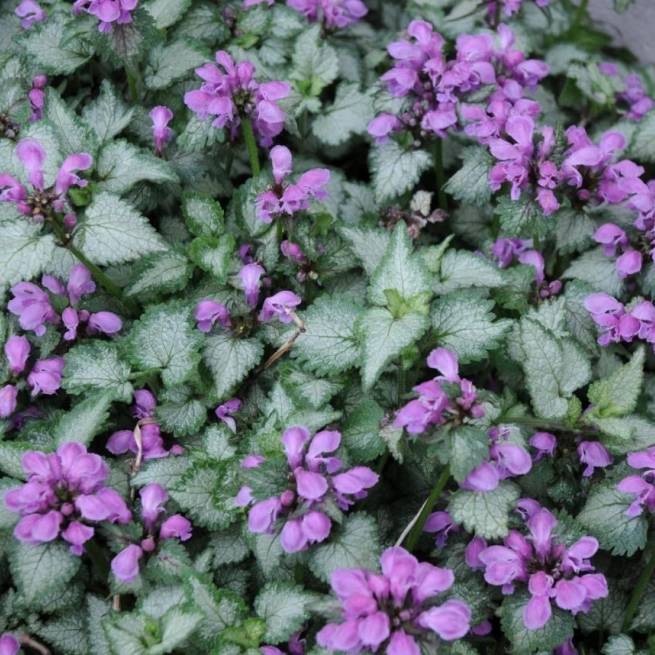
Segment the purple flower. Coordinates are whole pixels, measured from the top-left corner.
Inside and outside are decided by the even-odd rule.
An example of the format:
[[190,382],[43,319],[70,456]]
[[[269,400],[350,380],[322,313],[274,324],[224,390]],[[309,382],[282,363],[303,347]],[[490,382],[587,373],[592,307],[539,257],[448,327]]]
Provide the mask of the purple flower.
[[[342,467],[341,459],[327,454],[335,452],[340,444],[341,436],[338,432],[330,431],[317,432],[312,438],[310,431],[300,425],[286,430],[281,437],[289,471],[284,483],[289,487],[279,495],[258,501],[251,485],[244,485],[235,499],[235,504],[240,507],[252,505],[248,515],[248,526],[252,533],[273,533],[279,519],[283,520],[280,536],[280,542],[284,550],[290,553],[305,550],[312,544],[324,541],[330,535],[332,515],[322,509],[327,506],[332,511],[338,509],[345,511],[358,499],[364,498],[368,489],[376,484],[379,476],[367,467],[361,466],[339,473]],[[249,456],[242,461],[241,466],[244,470],[260,468],[267,461],[262,456]]]
[[191,538],[191,524],[189,520],[180,515],[173,515],[164,521],[160,529],[160,539],[165,540],[165,539],[176,538],[183,542]]
[[224,305],[209,300],[205,300],[198,303],[196,307],[194,315],[199,324],[197,326],[200,331],[207,333],[210,331],[214,323],[218,321],[219,325],[224,328],[231,328],[231,323],[229,313],[227,309]]
[[417,559],[401,547],[386,549],[380,559],[382,575],[361,569],[337,569],[331,575],[331,586],[342,605],[342,623],[330,623],[317,634],[317,644],[330,650],[343,650],[354,653],[376,651],[381,647],[389,655],[420,655],[420,643],[434,633],[446,641],[458,640],[467,634],[470,628],[471,611],[465,603],[457,600],[448,600],[440,605],[433,604],[437,595],[449,589],[455,580],[452,570],[435,567],[428,563],[419,563]]
[[95,292],[96,286],[92,279],[90,271],[82,264],[77,264],[71,269],[67,289],[71,305],[75,307],[83,295]]
[[5,354],[10,366],[10,370],[13,375],[17,375],[25,370],[26,363],[31,350],[30,345],[26,338],[21,336],[12,336],[6,341],[4,348]]
[[639,333],[641,325],[639,319],[625,312],[625,307],[618,301],[605,293],[596,293],[585,297],[584,306],[591,314],[594,321],[601,329],[602,333],[598,340],[599,345],[605,346],[610,343],[622,341],[630,342]]
[[616,250],[619,246],[624,249],[628,246],[629,241],[624,231],[617,226],[611,223],[603,224],[594,234],[593,238],[596,242],[603,245],[604,253],[607,256],[615,256]]
[[535,462],[540,460],[545,456],[552,458],[554,454],[557,444],[556,436],[546,432],[537,432],[529,440],[529,445],[536,449],[537,453],[533,458]]
[[10,633],[4,633],[0,638],[0,655],[16,655],[20,649],[20,643],[14,635]]
[[286,324],[292,322],[295,308],[302,303],[302,299],[295,294],[289,291],[282,291],[266,299],[263,304],[263,307],[257,319],[263,323],[270,322],[277,315],[280,321]]
[[91,335],[99,333],[110,335],[113,335],[119,332],[122,328],[122,320],[115,314],[113,312],[101,311],[89,315],[87,332]]
[[24,29],[28,29],[36,22],[42,22],[46,20],[47,14],[35,0],[22,0],[15,10],[15,14],[22,19],[21,21],[21,25]]
[[12,415],[16,409],[17,404],[18,388],[12,384],[8,384],[1,388],[0,389],[0,418],[6,418]]
[[644,505],[651,512],[655,512],[655,488],[652,483],[655,479],[655,447],[651,447],[644,452],[630,453],[627,456],[627,462],[632,468],[641,469],[648,469],[639,476],[635,475],[626,477],[619,483],[616,486],[619,491],[636,495],[637,497],[625,513],[631,517],[637,516],[642,514]]
[[[141,445],[142,457],[145,462],[151,459],[167,457],[172,451],[167,451],[164,447],[159,425],[155,423],[148,423],[140,427],[141,433]],[[118,455],[130,452],[137,454],[139,451],[134,434],[133,430],[121,430],[112,434],[107,443],[106,448],[113,454]]]
[[21,519],[13,531],[17,539],[33,544],[55,540],[59,536],[69,543],[74,554],[80,555],[83,550],[83,544],[93,536],[93,528],[83,522],[108,521],[112,523],[127,523],[132,516],[124,501],[117,492],[105,486],[110,469],[98,455],[88,453],[84,445],[74,442],[69,442],[59,446],[56,453],[46,454],[36,451],[26,451],[21,458],[27,481],[22,487],[7,491],[4,496],[5,505],[11,511],[20,513]]
[[54,395],[61,386],[61,382],[65,360],[61,357],[54,357],[49,359],[37,361],[31,372],[27,377],[27,381],[31,388],[31,395],[35,396],[42,392],[45,395]]
[[110,33],[113,28],[113,23],[124,24],[132,22],[132,17],[130,12],[135,10],[139,0],[76,0],[73,5],[73,9],[74,13],[78,14],[84,11],[95,17],[100,21],[98,30],[103,33]]
[[610,454],[604,446],[598,442],[593,442],[583,441],[578,446],[577,451],[580,458],[580,463],[587,465],[582,475],[587,477],[591,476],[596,468],[604,468],[612,464],[613,460]]
[[111,560],[111,569],[116,578],[122,582],[129,583],[133,581],[139,573],[139,561],[143,555],[143,551],[138,545],[130,544]]
[[260,280],[261,276],[265,274],[265,269],[257,263],[251,263],[243,266],[237,275],[241,280],[248,305],[252,308],[257,306],[261,284]]
[[205,81],[199,90],[191,91],[185,94],[184,103],[202,119],[213,117],[212,127],[229,129],[231,139],[235,138],[242,118],[252,119],[255,132],[259,135],[261,144],[266,147],[272,143],[272,138],[282,131],[286,115],[276,103],[288,96],[291,88],[289,84],[277,81],[258,84],[254,79],[255,68],[250,62],[244,61],[236,64],[226,51],[217,51],[216,60],[220,67],[210,63],[196,69],[195,73]]
[[58,322],[58,317],[51,305],[47,293],[31,282],[20,282],[11,289],[14,298],[8,302],[7,307],[11,313],[19,317],[19,324],[23,330],[32,331],[38,336],[44,336],[46,329],[45,323],[54,323]]
[[236,421],[229,415],[238,412],[242,404],[240,400],[236,398],[232,398],[221,405],[215,410],[216,416],[225,423],[226,423],[233,433],[236,433]]
[[167,106],[157,106],[150,111],[149,115],[153,122],[152,130],[155,143],[155,150],[157,155],[161,154],[164,144],[172,139],[173,132],[167,125],[173,117],[173,113]]
[[142,488],[139,493],[141,500],[141,515],[147,530],[151,532],[159,514],[165,511],[163,505],[168,501],[168,495],[160,484],[149,484]]
[[624,279],[630,275],[636,274],[641,271],[643,262],[641,253],[635,250],[629,250],[625,252],[617,259],[616,264],[617,274],[620,279]]
[[149,391],[145,389],[134,391],[134,398],[135,406],[133,410],[133,416],[138,419],[150,418],[154,418],[154,410],[157,405],[155,396]]
[[526,583],[531,596],[523,611],[523,623],[529,630],[540,629],[547,624],[552,614],[552,602],[562,609],[575,613],[589,611],[591,601],[606,597],[609,593],[604,575],[591,573],[594,569],[589,559],[598,551],[598,541],[592,537],[583,537],[569,547],[555,541],[552,534],[558,520],[546,509],[538,509],[526,521],[531,535],[527,538],[512,529],[501,546],[490,546],[477,553],[477,560],[485,567],[484,579],[491,585],[501,586],[504,594],[514,593],[515,583]]
[[450,514],[446,511],[439,511],[430,514],[425,523],[423,530],[429,533],[436,533],[436,544],[438,548],[443,548],[450,532],[457,533],[460,531],[459,526],[452,521]]
[[296,212],[308,209],[312,198],[321,201],[327,199],[327,192],[323,187],[329,182],[330,172],[326,169],[312,169],[301,175],[295,184],[285,184],[285,178],[292,172],[292,156],[288,148],[281,146],[276,146],[271,149],[271,156],[274,184],[272,188],[259,194],[256,199],[257,217],[265,223],[270,223],[274,217],[284,214],[291,216]]
[[287,0],[286,5],[303,14],[311,22],[315,22],[322,21],[327,30],[334,30],[343,28],[365,16],[368,10],[361,0]]

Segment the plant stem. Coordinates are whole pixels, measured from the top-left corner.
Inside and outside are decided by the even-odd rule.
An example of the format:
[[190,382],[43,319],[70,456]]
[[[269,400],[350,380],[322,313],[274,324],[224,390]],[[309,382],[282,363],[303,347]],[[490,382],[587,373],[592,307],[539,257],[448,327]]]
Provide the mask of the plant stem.
[[450,477],[450,465],[446,465],[438,479],[419,515],[417,520],[412,528],[407,541],[406,549],[411,552],[415,547],[423,531],[423,528],[427,519]]
[[88,269],[96,280],[105,290],[116,298],[125,308],[128,312],[134,316],[138,315],[139,309],[137,305],[131,300],[125,298],[121,289],[108,278],[99,267],[92,263],[74,246],[68,242],[69,238],[62,227],[58,223],[56,218],[53,218],[50,223],[62,244],[72,254]]
[[443,164],[443,140],[439,138],[435,142],[433,155],[435,175],[438,194],[438,205],[440,209],[447,211],[447,197],[445,191],[445,186],[446,182]]
[[128,69],[126,72],[128,84],[129,89],[131,98],[133,103],[137,104],[139,101],[137,86],[136,76],[134,72]]
[[652,575],[655,570],[655,548],[654,548],[649,560],[640,577],[635,587],[627,607],[622,628],[623,633],[628,634],[630,627],[639,604]]
[[580,0],[580,3],[570,28],[569,27],[569,32],[572,33],[576,31],[581,26],[582,22],[586,15],[587,11],[588,0]]
[[251,167],[253,175],[255,176],[259,175],[261,169],[259,163],[257,147],[253,130],[252,125],[249,119],[243,118],[242,121],[242,130],[244,139],[250,160]]

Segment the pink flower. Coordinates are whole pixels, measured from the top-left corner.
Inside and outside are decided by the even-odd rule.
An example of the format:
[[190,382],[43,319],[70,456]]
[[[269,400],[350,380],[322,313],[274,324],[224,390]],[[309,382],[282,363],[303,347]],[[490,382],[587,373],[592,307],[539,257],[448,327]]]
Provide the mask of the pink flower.
[[224,305],[209,300],[205,300],[198,303],[196,307],[194,315],[198,323],[197,327],[202,332],[208,333],[211,329],[214,323],[218,321],[219,325],[224,328],[229,328],[231,324],[229,313],[227,309]]
[[51,305],[48,295],[36,285],[29,282],[20,282],[11,289],[14,298],[8,302],[7,307],[11,313],[19,317],[19,324],[23,330],[32,331],[38,336],[44,336],[46,329],[45,323],[57,323],[58,317]]
[[31,348],[29,343],[25,337],[19,336],[12,336],[6,341],[4,348],[5,354],[9,363],[11,373],[14,375],[21,373],[25,370],[26,363],[30,353]]
[[47,14],[35,0],[22,0],[15,10],[15,13],[18,17],[22,18],[21,25],[24,29],[29,29],[35,22],[42,22],[46,20]]
[[236,421],[229,415],[238,412],[242,404],[240,400],[236,398],[232,398],[221,405],[215,410],[215,413],[218,418],[228,425],[232,432],[236,433]]
[[172,129],[167,127],[168,124],[173,117],[173,113],[168,107],[162,106],[157,106],[150,111],[149,115],[153,122],[152,130],[155,143],[155,151],[159,156],[163,149],[164,143],[171,140],[173,134]]
[[31,388],[31,395],[35,396],[42,392],[45,395],[54,395],[61,386],[61,382],[65,360],[61,357],[55,357],[49,359],[37,361],[29,376],[28,374],[27,381]]
[[182,541],[188,540],[191,536],[191,524],[189,520],[180,515],[173,515],[164,521],[160,529],[160,539],[164,540],[171,538],[176,538]]
[[116,578],[122,582],[129,583],[133,581],[139,573],[139,561],[143,555],[143,550],[138,546],[131,544],[124,549],[111,560],[111,569]]
[[282,291],[266,299],[263,304],[263,307],[257,319],[263,323],[270,322],[276,315],[282,323],[291,323],[293,320],[292,314],[295,309],[302,301],[300,297],[289,291]]
[[8,384],[1,388],[0,389],[0,418],[6,418],[12,415],[16,409],[17,403],[18,390],[14,385]]
[[241,280],[248,305],[252,308],[257,307],[261,284],[260,280],[261,276],[265,274],[264,268],[256,263],[250,263],[243,266],[237,275]]

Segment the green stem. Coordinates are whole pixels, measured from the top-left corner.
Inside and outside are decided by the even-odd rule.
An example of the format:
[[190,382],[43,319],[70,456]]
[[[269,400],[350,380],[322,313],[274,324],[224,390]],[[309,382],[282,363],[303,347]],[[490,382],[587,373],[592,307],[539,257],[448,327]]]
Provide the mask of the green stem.
[[586,15],[587,11],[588,0],[581,0],[574,18],[570,28],[569,27],[569,32],[573,33],[578,30],[582,23]]
[[406,373],[401,360],[399,358],[397,365],[397,385],[398,403],[400,404],[401,400],[406,392]]
[[242,130],[244,139],[250,160],[251,167],[253,175],[256,176],[260,174],[260,168],[258,156],[257,146],[253,130],[252,125],[249,119],[243,118],[242,121]]
[[438,193],[438,205],[440,209],[447,211],[448,205],[445,189],[446,179],[443,164],[443,140],[439,138],[435,141],[433,156],[435,174]]
[[91,539],[84,544],[84,549],[86,553],[92,561],[94,570],[98,573],[99,577],[105,581],[107,580],[109,573],[109,564],[104,552],[100,548],[95,539]]
[[137,104],[139,101],[136,76],[134,72],[128,70],[126,71],[128,84],[131,99],[133,103]]
[[655,570],[655,548],[653,551],[648,562],[641,575],[629,601],[623,623],[622,632],[628,634],[630,627],[639,604],[652,575]]
[[64,230],[58,223],[56,218],[53,218],[50,223],[62,244],[72,254],[88,269],[96,280],[105,290],[116,298],[125,308],[128,312],[134,316],[138,315],[139,309],[137,305],[131,300],[125,298],[120,288],[107,277],[99,267],[92,263],[74,246],[70,243],[68,243],[69,239]]
[[450,465],[446,465],[437,481],[420,513],[418,518],[411,530],[406,545],[406,549],[411,552],[415,547],[423,531],[423,528],[427,519],[450,477]]

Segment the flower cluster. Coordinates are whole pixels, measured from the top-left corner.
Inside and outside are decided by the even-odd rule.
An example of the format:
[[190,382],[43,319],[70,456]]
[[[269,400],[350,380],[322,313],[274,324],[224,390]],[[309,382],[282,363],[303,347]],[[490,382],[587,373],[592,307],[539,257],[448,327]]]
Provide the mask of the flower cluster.
[[[448,421],[468,417],[479,418],[484,415],[484,409],[477,401],[477,392],[475,386],[468,380],[459,378],[457,355],[444,348],[437,348],[430,353],[427,360],[427,365],[443,374],[412,388],[419,394],[419,398],[411,401],[397,413],[393,426],[397,428],[405,427],[410,434],[419,434],[425,432],[430,425],[441,425]],[[458,395],[453,398],[449,390],[444,389],[444,383],[458,386]]]
[[606,346],[611,343],[630,342],[636,337],[655,345],[655,330],[653,326],[655,322],[655,307],[649,300],[644,300],[637,303],[629,310],[619,301],[605,293],[595,293],[585,297],[584,306],[590,313],[597,326],[601,328],[601,334],[597,342],[602,346]]
[[244,120],[252,121],[252,127],[259,137],[262,145],[266,146],[271,145],[273,137],[277,136],[282,130],[286,114],[276,103],[290,95],[290,86],[287,82],[274,81],[259,84],[254,78],[255,68],[251,63],[246,61],[236,64],[226,51],[217,51],[216,60],[219,66],[209,63],[196,69],[196,74],[205,81],[199,90],[187,92],[184,97],[184,103],[202,119],[213,116],[212,127],[228,129],[232,139],[236,138],[238,128]]
[[327,198],[328,193],[323,187],[329,182],[330,172],[326,169],[312,169],[300,176],[296,183],[285,184],[285,178],[292,170],[292,155],[288,148],[281,146],[276,146],[271,149],[270,154],[272,163],[274,183],[273,187],[259,194],[256,200],[256,216],[265,223],[270,223],[274,218],[285,214],[291,217],[297,212],[309,209],[311,198],[321,202]]
[[381,574],[359,569],[338,569],[331,574],[331,586],[342,605],[342,623],[329,623],[317,635],[318,644],[328,649],[353,653],[375,653],[382,647],[387,655],[421,655],[420,644],[431,641],[436,633],[444,642],[460,639],[470,631],[471,610],[465,603],[458,600],[448,600],[439,605],[435,604],[436,597],[450,588],[454,581],[454,572],[418,560],[403,548],[395,547],[386,550],[380,558]]
[[135,435],[135,430],[120,430],[113,433],[107,442],[107,450],[115,455],[121,455],[130,452],[136,455],[140,453],[142,461],[166,457],[170,454],[181,454],[184,450],[179,446],[175,445],[170,450],[166,450],[161,434],[160,426],[155,419],[156,398],[150,391],[144,389],[133,392],[135,404],[132,411],[133,416],[138,422],[137,430],[140,436],[139,444]]
[[57,324],[61,321],[66,329],[63,338],[67,341],[75,341],[80,325],[86,323],[86,333],[91,336],[99,334],[114,335],[122,329],[122,320],[114,312],[104,311],[91,313],[86,310],[75,309],[83,295],[93,293],[96,287],[87,268],[82,264],[77,264],[71,270],[66,288],[58,279],[50,275],[43,275],[41,283],[48,291],[56,296],[67,300],[71,304],[61,311],[61,316],[54,310],[49,294],[33,282],[21,282],[10,289],[14,297],[7,305],[9,311],[18,317],[19,325],[23,330],[32,331],[38,336],[43,336],[46,331],[46,323]]
[[[287,5],[302,14],[311,22],[322,22],[327,32],[343,28],[365,16],[369,11],[361,0],[286,0]],[[274,4],[275,0],[244,0],[243,5],[244,9],[266,2],[269,6]]]
[[624,252],[616,259],[616,268],[618,277],[623,279],[631,275],[639,273],[642,268],[643,260],[641,252],[632,249],[625,231],[616,225],[611,223],[603,224],[594,234],[593,237],[595,241],[603,246],[604,254],[612,257],[616,255],[617,248],[621,248]]
[[[431,134],[444,138],[448,129],[459,127],[458,110],[464,110],[463,103],[482,87],[496,85],[490,97],[490,109],[505,115],[522,99],[526,90],[533,90],[541,79],[548,74],[548,66],[542,61],[526,59],[524,52],[513,50],[514,34],[507,26],[499,25],[500,46],[496,50],[493,37],[487,34],[459,36],[456,43],[456,59],[447,61],[442,51],[445,41],[427,22],[415,20],[409,24],[407,32],[413,41],[403,40],[390,44],[387,48],[396,65],[381,78],[393,96],[406,99],[406,110],[399,115],[382,113],[370,123],[367,131],[381,143],[387,141],[391,133],[406,130],[419,136]],[[466,121],[482,118],[488,122],[485,112],[478,107],[473,107],[470,112],[461,114]],[[518,105],[527,111],[537,103],[524,103]]]
[[627,462],[629,466],[635,469],[647,469],[640,475],[633,475],[625,478],[617,484],[617,489],[624,493],[636,495],[636,498],[625,512],[630,517],[640,516],[643,512],[644,505],[651,512],[655,512],[655,487],[652,482],[655,481],[655,447],[651,447],[644,452],[630,453],[627,456]]
[[527,521],[530,536],[526,537],[512,529],[502,545],[487,546],[485,539],[476,538],[467,547],[466,560],[471,568],[484,569],[484,578],[491,585],[501,586],[504,594],[514,594],[516,582],[526,583],[531,597],[524,609],[523,620],[526,627],[531,630],[541,628],[547,624],[552,615],[552,601],[560,608],[575,613],[589,611],[591,601],[606,597],[609,593],[605,576],[596,572],[589,559],[597,552],[599,545],[594,537],[583,537],[568,547],[556,540],[552,533],[558,521],[551,512],[539,506],[534,500],[524,504],[530,515]]
[[[312,436],[306,427],[296,426],[286,430],[281,438],[286,456],[289,474],[283,485],[286,489],[275,495],[263,499],[259,497],[256,482],[259,476],[252,476],[253,482],[242,487],[236,499],[237,506],[243,507],[252,505],[248,515],[248,526],[252,533],[273,533],[279,520],[283,525],[280,534],[280,542],[285,551],[291,553],[307,549],[310,544],[324,541],[331,532],[331,519],[323,508],[334,505],[345,512],[358,499],[366,497],[366,490],[375,485],[379,476],[366,466],[359,466],[338,474],[343,465],[339,458],[329,455],[338,449],[341,441],[341,433],[334,431],[321,431]],[[240,465],[247,471],[261,468],[267,460],[260,456],[247,456]]]
[[133,19],[131,13],[137,8],[138,0],[76,0],[73,5],[73,12],[79,14],[85,11],[89,14],[97,18],[100,22],[98,28],[99,32],[108,33],[112,31],[114,23],[121,25],[131,23]]
[[489,429],[489,435],[491,443],[489,453],[489,461],[484,461],[470,472],[460,487],[479,492],[488,492],[497,488],[501,480],[511,477],[528,473],[532,466],[532,460],[526,449],[521,446],[509,442],[510,430],[506,427],[500,426]]
[[[635,74],[631,74],[623,76],[624,90],[616,94],[618,101],[624,102],[627,106],[628,110],[624,117],[634,121],[640,121],[646,113],[652,109],[654,104],[652,99],[648,96],[640,76]],[[601,72],[611,77],[619,77],[619,70],[615,63],[608,62],[598,63],[598,67]]]
[[5,505],[10,511],[19,512],[22,517],[14,529],[14,536],[21,541],[33,544],[52,541],[60,537],[71,544],[71,552],[80,556],[84,550],[84,543],[94,536],[94,527],[88,523],[106,522],[126,524],[132,517],[123,498],[114,490],[106,486],[106,481],[109,476],[109,468],[99,455],[88,453],[85,446],[76,442],[69,442],[60,446],[55,453],[47,454],[31,450],[23,454],[21,462],[28,479],[22,487],[7,491],[4,496]]
[[71,227],[76,224],[76,216],[71,210],[67,195],[71,186],[85,187],[89,182],[80,178],[75,172],[88,170],[93,162],[91,155],[84,153],[70,154],[63,162],[56,176],[54,185],[46,187],[43,168],[46,158],[46,153],[40,143],[34,139],[24,139],[17,146],[16,155],[27,171],[28,179],[32,189],[31,194],[26,187],[14,177],[6,173],[0,174],[0,202],[13,202],[21,214],[32,217],[36,222],[41,222],[52,217],[53,213],[64,214],[64,226]]
[[137,544],[131,544],[127,546],[111,560],[111,569],[116,578],[122,582],[127,583],[132,582],[139,573],[139,562],[145,553],[151,553],[156,549],[159,542],[174,538],[185,541],[191,537],[191,522],[180,514],[173,515],[161,522],[161,515],[165,513],[164,505],[168,500],[168,495],[160,484],[149,484],[141,489],[139,493],[141,500],[141,516],[145,534],[144,538]]

